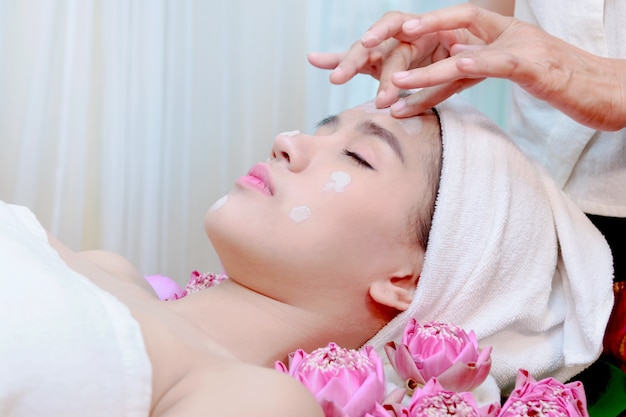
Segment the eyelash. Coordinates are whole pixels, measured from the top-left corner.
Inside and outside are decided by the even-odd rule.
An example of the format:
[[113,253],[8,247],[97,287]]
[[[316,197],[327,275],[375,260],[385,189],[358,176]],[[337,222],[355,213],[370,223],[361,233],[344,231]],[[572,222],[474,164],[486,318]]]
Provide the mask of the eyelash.
[[347,149],[343,149],[343,154],[351,158],[360,166],[370,169],[374,169],[371,164],[358,154]]

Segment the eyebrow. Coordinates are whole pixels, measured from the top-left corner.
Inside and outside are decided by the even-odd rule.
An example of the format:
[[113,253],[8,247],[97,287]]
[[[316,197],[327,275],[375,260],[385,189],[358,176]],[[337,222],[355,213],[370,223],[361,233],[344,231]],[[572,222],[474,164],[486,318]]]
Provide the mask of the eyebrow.
[[[398,138],[390,131],[379,124],[369,119],[368,120],[362,121],[358,123],[356,129],[365,135],[377,137],[387,144],[396,154],[402,163],[404,163],[404,156]],[[326,126],[339,125],[339,115],[329,115],[316,124],[316,128],[320,128]]]
[[387,143],[396,154],[402,163],[404,163],[404,156],[398,139],[392,132],[375,122],[371,120],[367,120],[360,122],[357,126],[357,130],[367,135],[376,137]]
[[332,125],[338,123],[338,116],[336,115],[329,115],[317,123],[315,127],[319,129],[320,128],[324,126]]

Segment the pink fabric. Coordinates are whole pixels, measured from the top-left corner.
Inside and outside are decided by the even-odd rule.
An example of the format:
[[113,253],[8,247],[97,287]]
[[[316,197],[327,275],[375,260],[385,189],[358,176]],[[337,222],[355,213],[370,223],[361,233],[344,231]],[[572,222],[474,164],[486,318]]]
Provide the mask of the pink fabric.
[[164,300],[174,298],[179,298],[183,295],[184,291],[176,281],[169,277],[160,275],[150,275],[144,277],[152,287],[156,293],[160,300]]
[[184,289],[174,280],[166,276],[156,275],[145,276],[145,278],[155,291],[161,300],[176,300],[185,297],[186,295],[200,291],[218,284],[228,278],[225,274],[217,273],[201,273],[198,271],[192,271],[189,280]]

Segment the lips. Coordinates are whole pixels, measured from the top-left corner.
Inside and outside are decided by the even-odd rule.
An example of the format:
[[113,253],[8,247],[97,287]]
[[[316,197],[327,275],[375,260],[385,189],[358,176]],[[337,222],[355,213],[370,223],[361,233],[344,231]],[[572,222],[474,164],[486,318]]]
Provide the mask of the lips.
[[238,184],[248,188],[252,188],[262,192],[267,195],[273,195],[274,191],[268,167],[264,164],[258,163],[251,168],[247,175],[240,177],[237,181]]

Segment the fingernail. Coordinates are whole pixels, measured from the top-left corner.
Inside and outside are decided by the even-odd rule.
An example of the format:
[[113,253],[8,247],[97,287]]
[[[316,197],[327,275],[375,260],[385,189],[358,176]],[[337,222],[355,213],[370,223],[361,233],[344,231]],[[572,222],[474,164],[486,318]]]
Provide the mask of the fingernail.
[[397,80],[402,80],[408,77],[409,75],[409,71],[400,71],[402,72],[397,72],[393,74],[394,78]]
[[406,107],[406,101],[402,99],[400,100],[399,100],[390,107],[391,111],[397,113],[399,113],[403,111]]
[[364,44],[366,44],[372,41],[376,41],[379,39],[370,31],[368,31],[362,36],[361,41]]
[[402,25],[402,29],[407,32],[413,32],[419,29],[420,23],[419,19],[411,19],[413,20],[409,20]]
[[377,102],[384,100],[386,94],[384,90],[382,90],[377,94],[376,99]]

